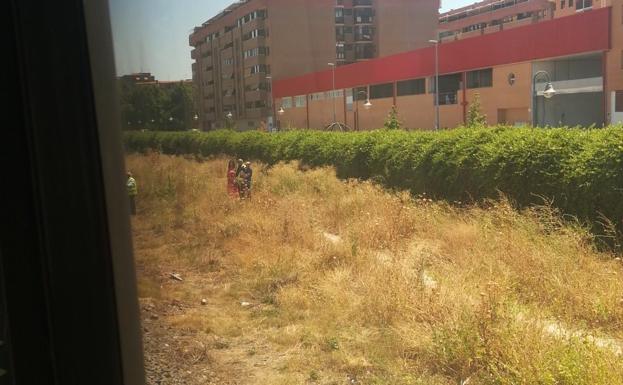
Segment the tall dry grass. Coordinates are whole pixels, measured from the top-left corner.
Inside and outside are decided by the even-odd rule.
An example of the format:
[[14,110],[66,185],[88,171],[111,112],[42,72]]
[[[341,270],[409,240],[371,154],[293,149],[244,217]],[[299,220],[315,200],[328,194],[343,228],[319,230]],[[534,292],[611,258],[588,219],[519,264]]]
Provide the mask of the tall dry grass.
[[[402,193],[390,193],[368,182],[340,181],[329,167],[303,171],[295,163],[268,168],[254,164],[254,187],[251,201],[229,199],[225,187],[225,158],[203,162],[152,154],[128,156],[127,162],[139,184],[138,217],[133,221],[141,296],[163,300],[173,298],[193,303],[205,295],[219,310],[207,312],[199,306],[168,320],[173,326],[194,333],[212,334],[235,341],[242,336],[266,343],[266,351],[278,351],[285,362],[276,369],[256,372],[254,384],[341,383],[346,377],[365,384],[455,384],[468,379],[471,384],[623,384],[623,363],[612,347],[598,345],[594,338],[623,338],[623,267],[617,259],[594,250],[588,231],[561,222],[552,210],[537,208],[519,213],[503,200],[484,207],[459,208]],[[161,278],[168,271],[183,272],[190,284],[172,287]],[[242,309],[239,301],[247,301],[253,305]],[[551,325],[566,332],[551,333]]]

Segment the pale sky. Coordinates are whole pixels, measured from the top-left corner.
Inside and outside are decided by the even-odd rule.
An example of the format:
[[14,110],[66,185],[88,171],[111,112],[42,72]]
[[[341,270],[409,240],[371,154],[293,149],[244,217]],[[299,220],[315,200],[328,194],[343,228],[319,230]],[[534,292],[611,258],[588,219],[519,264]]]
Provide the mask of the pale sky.
[[[178,80],[191,78],[191,63],[190,52],[191,48],[188,44],[188,36],[194,27],[201,24],[236,0],[110,0],[111,15],[117,71],[119,75],[141,71],[153,73],[158,80]],[[442,0],[442,12],[473,3],[477,0]]]

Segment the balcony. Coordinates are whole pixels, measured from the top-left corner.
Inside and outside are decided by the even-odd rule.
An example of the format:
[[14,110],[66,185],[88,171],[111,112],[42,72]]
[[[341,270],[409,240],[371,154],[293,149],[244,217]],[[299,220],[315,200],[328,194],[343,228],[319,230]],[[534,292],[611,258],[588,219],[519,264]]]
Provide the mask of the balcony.
[[374,4],[372,4],[372,0],[353,0],[353,7],[370,7]]
[[244,51],[262,46],[267,46],[267,41],[266,37],[260,36],[260,37],[248,39],[248,40],[243,41],[242,46],[243,51]]
[[260,64],[264,65],[268,64],[268,60],[267,56],[263,55],[257,55],[259,56],[254,56],[248,57],[244,59],[244,66],[247,67]]
[[360,33],[358,31],[355,35],[354,41],[357,42],[369,42],[373,41],[374,34],[372,33],[374,32],[366,33]]
[[244,34],[256,29],[261,29],[265,28],[266,25],[265,18],[257,18],[250,21],[242,26],[242,34]]
[[354,23],[358,25],[365,24],[374,24],[374,16],[355,16],[354,19]]

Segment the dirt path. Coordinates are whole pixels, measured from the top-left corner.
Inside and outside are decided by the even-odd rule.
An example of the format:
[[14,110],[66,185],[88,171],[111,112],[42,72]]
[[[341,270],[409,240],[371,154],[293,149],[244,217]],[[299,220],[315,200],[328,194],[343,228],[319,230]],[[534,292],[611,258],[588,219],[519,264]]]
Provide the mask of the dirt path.
[[[203,305],[200,298],[194,302],[174,300],[141,299],[141,308],[143,327],[147,385],[172,385],[176,384],[195,385],[219,384],[224,385],[245,385],[262,384],[262,378],[278,371],[287,358],[287,353],[279,351],[275,345],[265,339],[261,331],[253,328],[245,328],[239,336],[222,336],[207,330],[202,331],[189,327],[180,327],[176,324],[181,319],[195,319],[199,317],[204,319],[230,317],[240,317],[243,324],[255,305],[248,303],[226,303],[227,296],[216,296],[207,299]],[[211,285],[215,282],[206,282],[206,277],[200,279],[179,273],[185,280],[180,282],[169,282],[164,285],[176,285],[180,289],[187,285],[189,292],[195,292],[198,285]],[[230,314],[232,307],[240,307],[239,311]],[[223,287],[215,286],[214,290],[218,291]]]

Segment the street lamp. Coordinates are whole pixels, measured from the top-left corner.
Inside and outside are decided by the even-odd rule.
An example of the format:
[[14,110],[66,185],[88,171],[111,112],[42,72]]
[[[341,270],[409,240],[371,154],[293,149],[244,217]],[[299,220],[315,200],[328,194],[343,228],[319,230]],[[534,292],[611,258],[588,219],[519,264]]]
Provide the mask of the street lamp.
[[356,117],[357,115],[356,129],[359,130],[360,128],[359,106],[359,95],[363,94],[364,96],[365,94],[366,101],[364,104],[364,109],[369,110],[372,106],[369,99],[368,94],[366,91],[360,90],[356,95],[357,99],[356,104]]
[[[540,70],[534,74],[532,84],[532,90],[533,94],[532,101],[532,107],[533,119],[532,117],[533,126],[535,126],[537,122],[537,102],[536,98],[537,98],[536,82],[538,77],[544,76],[546,80],[546,84],[543,93],[544,99],[550,99],[557,93],[553,86],[551,82],[551,78],[548,72],[543,70]],[[545,105],[544,103],[543,116],[543,126],[545,123]]]
[[435,116],[435,130],[439,130],[439,123],[440,119],[439,110],[439,58],[438,54],[439,40],[429,40],[429,44],[430,43],[435,45],[435,109],[436,107]]
[[351,129],[347,125],[339,122],[337,122],[336,105],[335,79],[335,71],[337,64],[335,63],[328,63],[328,65],[332,67],[332,88],[333,110],[333,119],[332,123],[328,125],[325,129],[328,130],[333,130],[336,128],[341,131]]
[[280,115],[283,115],[285,113],[285,109],[284,111],[283,107],[279,107],[281,108],[276,112]]
[[337,122],[336,116],[336,112],[335,93],[335,70],[336,64],[334,63],[328,63],[328,65],[332,67],[332,87],[333,107],[333,123]]
[[270,95],[269,106],[270,110],[269,123],[269,132],[273,131],[274,119],[274,112],[273,93],[273,89],[272,76],[271,77],[270,75],[265,78],[269,80]]
[[232,119],[233,117],[233,115],[231,111],[230,110],[226,116],[228,119]]

